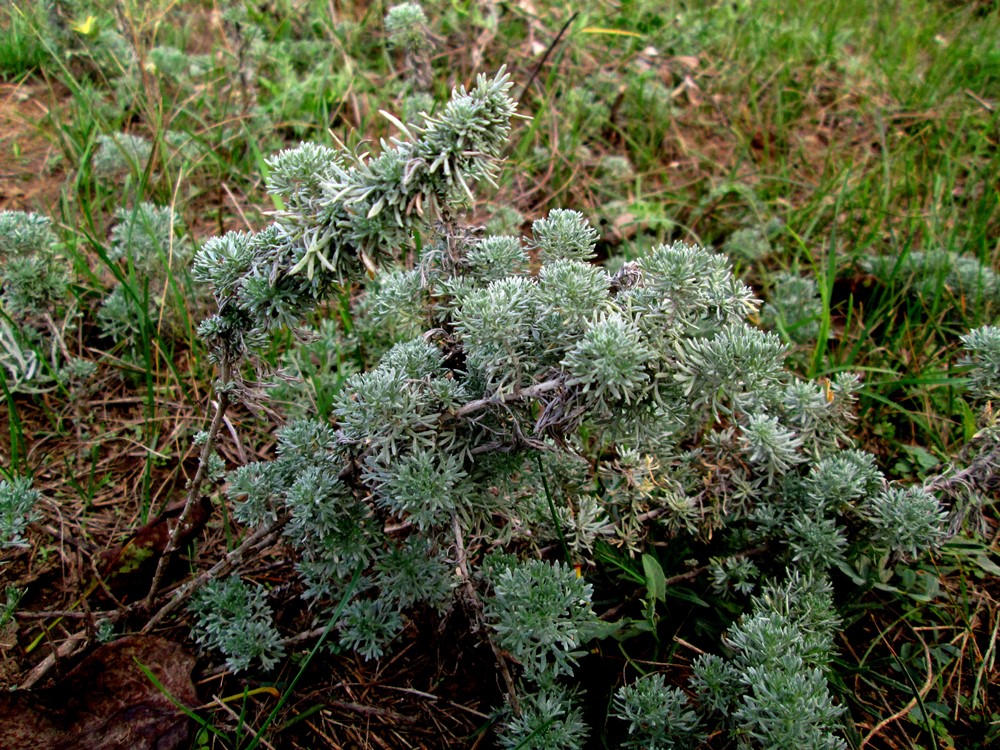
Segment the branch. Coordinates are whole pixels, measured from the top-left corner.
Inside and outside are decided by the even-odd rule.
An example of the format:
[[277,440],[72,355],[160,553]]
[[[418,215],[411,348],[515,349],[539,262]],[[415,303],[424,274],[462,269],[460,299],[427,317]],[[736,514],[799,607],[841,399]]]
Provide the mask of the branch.
[[525,95],[554,49],[558,44],[569,27],[577,17],[579,15],[579,11],[573,13],[563,26],[545,51],[542,57],[536,65],[524,86],[518,99],[522,99]]
[[60,658],[67,658],[88,645],[89,638],[85,630],[70,637],[55,649],[38,664],[32,670],[18,688],[25,691],[33,686],[55,665]]
[[455,412],[455,416],[463,417],[494,405],[501,405],[517,401],[526,400],[557,389],[564,384],[563,378],[557,377],[506,395],[484,398],[468,402]]
[[[457,567],[464,584],[470,605],[473,609],[473,615],[480,623],[484,623],[483,606],[472,582],[468,567],[467,556],[458,515],[452,514],[452,523],[457,555]],[[493,652],[502,676],[506,685],[511,707],[515,715],[519,716],[521,712],[513,678],[508,668],[505,656],[501,650],[487,633],[485,637]]]
[[271,543],[273,535],[277,533],[287,522],[287,518],[280,518],[269,525],[261,528],[248,537],[235,549],[229,552],[212,567],[176,590],[168,602],[156,612],[142,629],[142,633],[148,633],[168,615],[176,609],[198,589],[209,581],[239,564],[248,551],[259,548],[263,548]]
[[151,609],[165,573],[178,547],[180,539],[187,525],[194,507],[200,495],[201,488],[208,472],[209,459],[214,451],[218,434],[224,422],[225,413],[230,401],[228,391],[224,389],[229,383],[231,375],[228,359],[224,356],[220,364],[220,383],[223,388],[217,388],[218,400],[207,438],[200,454],[199,463],[195,476],[190,483],[184,507],[176,524],[171,532],[164,550],[159,560],[144,606],[147,610]]

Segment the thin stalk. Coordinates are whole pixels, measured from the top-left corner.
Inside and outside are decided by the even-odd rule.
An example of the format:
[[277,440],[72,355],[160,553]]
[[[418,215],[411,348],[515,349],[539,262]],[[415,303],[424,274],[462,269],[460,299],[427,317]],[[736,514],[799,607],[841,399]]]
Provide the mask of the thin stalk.
[[[452,514],[452,523],[457,555],[457,567],[464,584],[469,603],[473,608],[473,614],[476,619],[484,622],[483,605],[474,587],[468,567],[467,556],[460,522],[457,515]],[[519,716],[521,712],[513,678],[508,668],[503,652],[487,633],[486,638],[494,654],[498,666],[505,683],[512,711],[515,715]]]
[[228,553],[212,567],[176,590],[166,604],[151,617],[141,631],[144,634],[149,632],[167,616],[175,610],[198,589],[209,581],[214,580],[232,568],[239,564],[247,552],[271,542],[272,536],[282,528],[287,519],[279,519],[271,524],[258,530],[248,537],[235,549]]
[[160,558],[144,605],[147,611],[151,609],[167,569],[178,547],[180,537],[187,525],[208,472],[209,460],[214,450],[219,432],[224,423],[225,414],[230,402],[229,393],[226,387],[231,382],[231,371],[228,358],[223,355],[220,365],[219,387],[215,388],[218,398],[215,413],[199,458],[199,464],[195,475],[189,485],[188,492],[182,512],[170,535],[166,546]]
[[573,562],[570,550],[566,541],[562,526],[558,517],[552,496],[548,485],[546,473],[542,463],[540,455],[536,452],[535,457],[536,464],[542,481],[543,487],[552,521],[556,529],[566,562],[572,564]]

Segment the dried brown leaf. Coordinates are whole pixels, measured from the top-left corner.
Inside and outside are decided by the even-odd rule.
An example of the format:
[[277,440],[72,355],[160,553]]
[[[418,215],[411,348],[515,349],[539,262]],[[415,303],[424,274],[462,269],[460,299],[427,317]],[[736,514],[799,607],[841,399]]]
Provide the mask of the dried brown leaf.
[[[128,636],[100,647],[52,687],[0,694],[0,748],[44,748],[54,750],[174,750],[185,746],[189,739],[188,719],[173,701],[189,706],[198,704],[191,674],[195,659],[178,644],[158,636]],[[140,663],[154,675],[164,690],[157,688],[140,667]]]

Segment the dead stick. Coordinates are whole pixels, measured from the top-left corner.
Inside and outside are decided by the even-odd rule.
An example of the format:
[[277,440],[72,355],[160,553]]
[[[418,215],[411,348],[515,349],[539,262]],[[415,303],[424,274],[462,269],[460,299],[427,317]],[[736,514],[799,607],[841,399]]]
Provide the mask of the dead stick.
[[258,530],[244,540],[238,547],[227,554],[209,569],[176,590],[167,603],[151,617],[141,632],[147,633],[158,624],[168,615],[180,606],[191,594],[210,580],[215,578],[227,570],[238,565],[247,552],[266,543],[270,543],[272,535],[277,533],[287,520],[279,519],[271,524]]
[[183,510],[169,537],[165,548],[160,558],[144,605],[147,609],[151,609],[165,573],[178,547],[179,541],[187,525],[194,507],[200,495],[201,488],[208,472],[209,460],[215,448],[216,439],[223,424],[226,410],[229,404],[229,395],[225,388],[229,383],[230,375],[228,359],[223,356],[220,366],[220,383],[223,387],[218,389],[218,400],[215,413],[206,439],[201,451],[198,468],[194,477],[191,481]]
[[522,90],[518,100],[522,99],[548,59],[554,49],[558,44],[569,27],[579,14],[579,12],[574,12],[560,30],[547,49],[538,63],[533,70]]
[[515,401],[528,399],[556,389],[563,384],[563,380],[559,378],[554,378],[520,390],[505,396],[484,398],[468,402],[455,412],[455,416],[462,417],[493,405],[500,405]]
[[61,644],[32,669],[28,676],[18,688],[24,690],[31,688],[61,659],[67,658],[86,646],[89,639],[85,631],[74,634]]
[[[479,620],[484,620],[483,611],[483,606],[474,588],[468,568],[467,557],[460,524],[456,514],[452,514],[452,523],[458,557],[457,564],[460,576],[463,580],[470,603],[473,607],[475,617]],[[517,717],[521,714],[514,682],[507,665],[506,659],[503,653],[490,636],[487,633],[486,638],[493,652],[506,686],[512,710]]]

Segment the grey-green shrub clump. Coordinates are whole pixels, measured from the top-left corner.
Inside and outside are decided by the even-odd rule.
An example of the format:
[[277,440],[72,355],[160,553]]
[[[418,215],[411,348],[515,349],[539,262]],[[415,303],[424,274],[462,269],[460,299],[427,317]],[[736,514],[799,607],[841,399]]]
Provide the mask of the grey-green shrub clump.
[[500,647],[508,651],[521,670],[518,693],[525,699],[504,721],[500,734],[500,745],[505,748],[530,747],[542,750],[571,750],[579,747],[589,734],[578,692],[570,682],[579,659],[585,652],[580,648],[596,634],[597,619],[591,604],[592,588],[567,565],[536,560],[519,561],[504,554],[484,560],[484,574],[493,592],[486,603],[485,615]]
[[23,546],[27,544],[24,534],[28,525],[39,517],[37,503],[41,494],[32,487],[31,479],[23,477],[15,477],[10,481],[0,478],[0,548],[7,547]]
[[769,302],[761,310],[761,322],[766,326],[778,329],[791,341],[802,344],[814,342],[819,334],[822,305],[815,280],[792,273],[782,273],[776,279]]
[[107,258],[118,265],[124,281],[117,284],[103,301],[97,317],[103,333],[113,341],[127,358],[138,358],[145,337],[150,337],[152,329],[169,330],[174,320],[174,294],[165,294],[169,284],[176,283],[179,270],[185,268],[191,259],[192,249],[187,239],[180,233],[184,225],[179,215],[170,207],[142,202],[131,208],[120,209],[115,213],[116,223],[111,232]]
[[46,251],[56,242],[49,218],[39,214],[14,211],[0,212],[0,255],[5,257],[24,256]]
[[1000,327],[988,325],[975,329],[961,338],[967,352],[962,363],[971,366],[970,379],[970,389],[976,400],[987,401],[1000,398]]
[[527,748],[534,750],[575,750],[582,747],[588,735],[588,728],[574,690],[560,687],[544,687],[537,692],[528,694],[520,706],[520,710],[507,721],[499,737],[499,745],[506,750],[517,750]]
[[401,50],[403,57],[403,72],[408,90],[403,109],[407,119],[414,119],[422,111],[429,111],[433,108],[434,100],[429,94],[433,81],[433,75],[430,62],[430,53],[433,46],[430,37],[427,18],[421,6],[417,3],[407,2],[390,7],[384,19],[388,46],[392,49]]
[[722,248],[726,255],[736,259],[751,261],[759,261],[771,254],[773,250],[766,227],[752,226],[738,229],[726,238]]
[[506,141],[514,105],[507,95],[511,83],[503,73],[491,80],[481,76],[473,90],[457,89],[448,105],[435,117],[426,116],[422,126],[411,126],[403,137],[384,144],[381,155],[370,157],[309,145],[286,151],[270,160],[269,191],[285,200],[287,208],[270,227],[256,234],[231,233],[206,243],[194,262],[195,277],[212,285],[220,305],[219,314],[202,324],[203,337],[221,353],[238,359],[260,349],[269,330],[293,323],[346,280],[358,278],[392,256],[393,249],[407,246],[415,228],[424,227],[436,216],[448,216],[456,208],[472,199],[471,184],[493,178],[495,160]]
[[270,670],[282,657],[285,651],[279,634],[273,624],[264,589],[257,584],[250,584],[234,576],[224,580],[213,580],[196,593],[189,606],[191,612],[197,617],[199,626],[194,633],[196,641],[203,646],[221,651],[226,657],[228,667],[235,672],[249,669],[253,661],[258,661],[264,670]]
[[[682,544],[711,538],[724,559],[740,560],[752,544],[769,553],[759,566],[695,560],[752,602],[727,635],[728,657],[707,655],[698,669],[692,701],[654,679],[623,690],[616,704],[634,746],[688,746],[720,727],[756,747],[843,747],[836,723],[842,711],[826,684],[837,624],[826,576],[830,569],[864,568],[862,557],[916,554],[944,538],[943,519],[925,503],[900,507],[869,454],[853,449],[850,432],[859,379],[848,373],[817,382],[798,378],[783,365],[787,348],[779,336],[749,325],[760,304],[723,256],[684,242],[663,243],[612,273],[591,263],[598,235],[578,211],[557,209],[531,223],[530,236],[482,236],[459,221],[476,182],[493,178],[514,109],[505,74],[456,90],[439,115],[405,126],[373,156],[306,144],[271,158],[268,188],[285,205],[273,224],[256,234],[232,233],[206,242],[195,259],[195,275],[212,286],[220,310],[200,327],[222,374],[220,393],[252,403],[255,396],[239,379],[242,365],[262,351],[274,330],[293,325],[329,298],[354,312],[343,346],[372,345],[330,402],[335,422],[297,419],[277,432],[276,459],[249,464],[229,474],[227,493],[241,524],[280,527],[302,580],[302,596],[314,610],[327,614],[346,598],[336,628],[341,645],[371,660],[385,654],[415,608],[442,610],[459,598],[494,648],[509,700],[498,718],[504,747],[579,748],[589,736],[572,676],[589,642],[609,632],[594,612],[591,585],[573,569],[601,540],[628,553],[639,553],[650,540]],[[889,519],[900,526],[896,537],[886,535]]]
[[534,560],[519,564],[499,564],[489,576],[494,593],[487,604],[486,615],[491,627],[498,635],[498,644],[509,651],[522,667],[525,678],[537,682],[546,682],[555,677],[571,675],[581,654],[580,649],[596,619],[591,606],[591,587],[569,567],[562,564]]
[[390,46],[409,51],[418,51],[429,47],[427,23],[427,18],[420,4],[409,2],[392,6],[387,13],[384,20]]
[[735,736],[754,740],[753,746],[765,748],[815,748],[832,750],[847,747],[846,742],[837,735],[837,719],[845,709],[834,704],[824,675],[832,653],[834,631],[839,622],[833,607],[831,587],[825,579],[791,572],[785,582],[769,584],[760,596],[754,598],[752,612],[744,615],[729,631],[727,641],[734,654],[729,660],[712,654],[700,655],[693,663],[691,685],[703,710],[708,716],[729,726]]
[[67,293],[68,276],[66,264],[54,251],[57,239],[51,227],[51,219],[38,214],[15,211],[0,213],[0,263],[3,269],[2,300],[6,312],[14,318],[24,321],[55,313],[55,307],[64,303]]
[[68,262],[59,252],[57,240],[49,218],[35,213],[14,211],[0,213],[0,364],[3,368],[8,388],[13,391],[36,392],[50,388],[66,360],[63,338],[74,322],[75,304],[69,290],[70,275]]
[[118,133],[113,135],[105,134],[99,135],[91,162],[91,170],[98,180],[109,182],[121,179],[127,176],[136,176],[142,174],[152,156],[153,144],[147,139],[141,136],[127,133]]
[[902,256],[879,256],[866,259],[863,263],[865,269],[884,282],[894,279],[909,280],[919,294],[929,300],[942,293],[949,293],[957,298],[965,299],[973,307],[989,306],[994,308],[1000,301],[1000,278],[993,269],[973,257],[940,249],[923,251],[912,251]]
[[191,259],[191,247],[187,239],[180,235],[184,225],[181,218],[171,207],[142,202],[133,208],[117,210],[115,215],[116,223],[111,232],[109,258],[134,268],[137,273],[147,276],[161,278],[167,275],[171,269],[185,266]]
[[947,514],[936,497],[921,487],[889,487],[870,502],[875,544],[883,545],[893,552],[915,558],[933,548],[944,539],[944,524]]
[[630,685],[620,688],[614,698],[613,714],[629,723],[628,738],[621,747],[637,750],[683,750],[697,747],[703,738],[700,732],[700,718],[691,705],[686,694],[677,687],[667,687],[662,674],[654,674],[639,679]]

